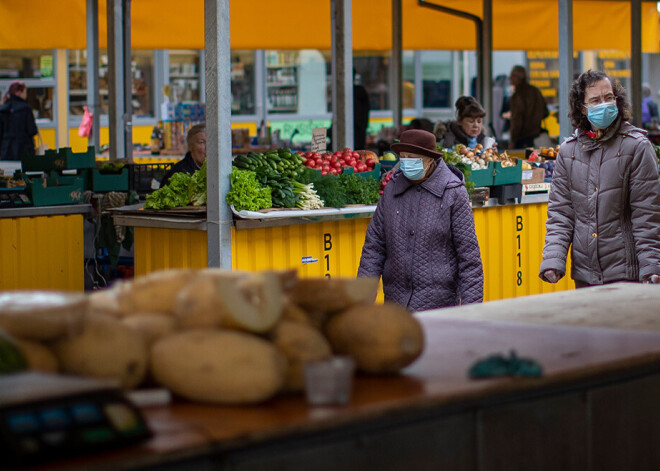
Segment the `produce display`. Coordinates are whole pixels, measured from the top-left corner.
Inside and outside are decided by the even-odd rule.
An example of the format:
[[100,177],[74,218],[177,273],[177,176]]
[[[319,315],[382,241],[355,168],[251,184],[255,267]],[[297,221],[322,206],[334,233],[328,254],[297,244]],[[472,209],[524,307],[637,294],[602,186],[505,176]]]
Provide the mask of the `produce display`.
[[[424,338],[421,326],[409,311],[396,304],[374,305],[378,286],[378,278],[346,279],[298,279],[295,271],[253,273],[215,269],[193,270],[180,269],[153,273],[91,294],[69,297],[69,293],[20,291],[0,293],[0,319],[13,318],[3,324],[14,331],[0,331],[0,375],[28,369],[76,375],[114,381],[127,389],[139,387],[148,380],[167,388],[184,399],[217,404],[249,404],[263,402],[280,393],[300,392],[304,389],[303,370],[306,362],[327,359],[334,354],[351,355],[360,371],[372,374],[392,374],[411,364],[423,352]],[[57,329],[44,329],[44,312],[51,313]],[[27,336],[26,325],[35,325],[40,333]],[[70,316],[61,308],[67,302],[76,312]],[[40,302],[30,301],[30,295]]]
[[455,146],[454,151],[461,155],[460,161],[465,164],[469,165],[471,170],[481,170],[487,168],[489,162],[500,162],[503,168],[517,165],[517,159],[510,156],[505,151],[498,154],[495,148],[484,149],[481,144],[477,144],[474,149],[469,148],[461,144]]
[[169,184],[146,196],[145,209],[167,209],[179,207],[192,206],[202,206],[206,204],[207,193],[206,186],[206,162],[204,162],[201,168],[191,175],[182,172],[174,173],[170,179]]
[[339,175],[345,172],[345,168],[350,167],[354,173],[373,171],[378,162],[378,158],[376,154],[370,151],[363,150],[359,151],[353,151],[349,148],[345,148],[343,151],[318,153],[312,152],[298,153],[306,159],[302,162],[306,167],[320,170],[322,176],[329,175]]

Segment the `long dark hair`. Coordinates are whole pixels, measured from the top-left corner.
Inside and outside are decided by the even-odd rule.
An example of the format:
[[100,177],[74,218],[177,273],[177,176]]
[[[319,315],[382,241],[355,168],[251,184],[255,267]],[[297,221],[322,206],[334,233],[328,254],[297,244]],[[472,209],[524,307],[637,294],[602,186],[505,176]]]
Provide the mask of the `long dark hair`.
[[573,83],[569,95],[569,99],[570,111],[568,116],[571,120],[573,127],[583,131],[590,131],[591,125],[586,116],[582,111],[584,103],[586,89],[601,80],[609,80],[612,86],[613,92],[615,96],[619,115],[623,120],[628,121],[632,118],[632,114],[626,91],[619,81],[609,76],[605,73],[601,71],[588,70],[580,75]]
[[460,121],[466,118],[481,118],[485,117],[486,113],[484,109],[480,103],[473,97],[469,96],[460,96],[455,104],[457,119]]

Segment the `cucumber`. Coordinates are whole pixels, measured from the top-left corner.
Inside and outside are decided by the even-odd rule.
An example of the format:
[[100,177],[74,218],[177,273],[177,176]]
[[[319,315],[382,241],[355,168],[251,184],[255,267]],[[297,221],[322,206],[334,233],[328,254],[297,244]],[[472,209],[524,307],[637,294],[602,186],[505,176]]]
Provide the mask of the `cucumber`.
[[25,357],[11,337],[3,331],[0,331],[0,375],[26,370],[27,368],[27,362]]

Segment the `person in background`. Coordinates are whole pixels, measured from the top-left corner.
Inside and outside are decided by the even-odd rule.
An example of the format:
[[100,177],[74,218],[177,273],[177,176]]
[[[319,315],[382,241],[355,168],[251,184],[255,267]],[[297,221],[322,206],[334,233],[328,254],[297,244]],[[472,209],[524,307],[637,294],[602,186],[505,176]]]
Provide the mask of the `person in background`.
[[406,130],[401,135],[400,141],[390,147],[400,155],[400,167],[386,187],[367,230],[357,277],[382,277],[385,300],[398,303],[414,311],[419,311],[457,305],[483,302],[483,273],[480,251],[474,227],[474,220],[462,174],[458,169],[445,163],[440,153],[436,152],[436,140],[433,134],[423,130]]
[[440,126],[437,126],[435,130],[436,137],[441,137],[443,147],[448,148],[455,146],[457,144],[462,144],[470,148],[475,148],[477,144],[483,144],[485,136],[483,132],[483,122],[486,112],[480,103],[474,98],[470,96],[461,96],[455,103],[457,120],[446,123],[443,136]]
[[16,81],[11,84],[7,93],[3,98],[0,108],[0,159],[7,160],[20,160],[23,155],[35,156],[34,138],[38,133],[36,123],[32,109],[26,100],[27,96],[27,87],[25,83],[20,81]]
[[509,78],[510,83],[514,86],[514,92],[510,99],[510,116],[503,115],[504,118],[510,118],[510,147],[517,148],[524,148],[534,146],[534,138],[538,137],[542,131],[541,125],[543,120],[549,115],[547,105],[539,89],[528,83],[526,70],[521,66],[517,65],[512,68]]
[[359,76],[354,69],[353,104],[354,134],[354,150],[366,150],[366,143],[367,131],[369,123],[370,101],[368,93],[366,89],[361,83]]
[[625,91],[621,84],[602,72],[590,70],[581,74],[573,84],[569,96],[569,113],[575,132],[561,145],[555,164],[548,207],[547,230],[539,276],[545,281],[555,283],[565,275],[568,250],[571,245],[572,276],[577,288],[620,281],[660,281],[660,185],[655,152],[644,131],[629,124],[631,112]]
[[192,174],[202,166],[206,159],[206,143],[205,124],[198,124],[191,127],[188,132],[186,139],[188,150],[183,159],[175,164],[164,176],[160,186],[163,187],[168,184],[169,180],[174,173],[181,172]]
[[642,114],[641,118],[643,127],[649,129],[653,128],[657,129],[659,117],[658,104],[653,100],[651,87],[646,83],[642,85],[642,95],[643,97],[641,106],[642,108]]

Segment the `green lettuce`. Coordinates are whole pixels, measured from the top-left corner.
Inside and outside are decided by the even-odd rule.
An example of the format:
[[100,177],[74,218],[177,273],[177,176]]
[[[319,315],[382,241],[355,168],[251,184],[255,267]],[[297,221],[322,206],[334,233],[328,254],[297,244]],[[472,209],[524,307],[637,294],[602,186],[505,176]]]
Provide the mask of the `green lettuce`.
[[199,170],[195,171],[191,178],[188,190],[189,198],[188,196],[189,203],[195,206],[202,206],[206,204],[207,198],[207,183],[206,160]]
[[255,172],[247,170],[240,170],[234,166],[231,176],[231,189],[228,193],[226,199],[227,204],[233,205],[237,211],[246,210],[255,211],[272,207],[271,188],[263,186],[257,181]]
[[187,206],[189,199],[189,187],[191,180],[191,175],[181,172],[173,174],[169,181],[169,184],[157,190],[146,197],[146,201],[144,207],[146,209],[167,209]]

